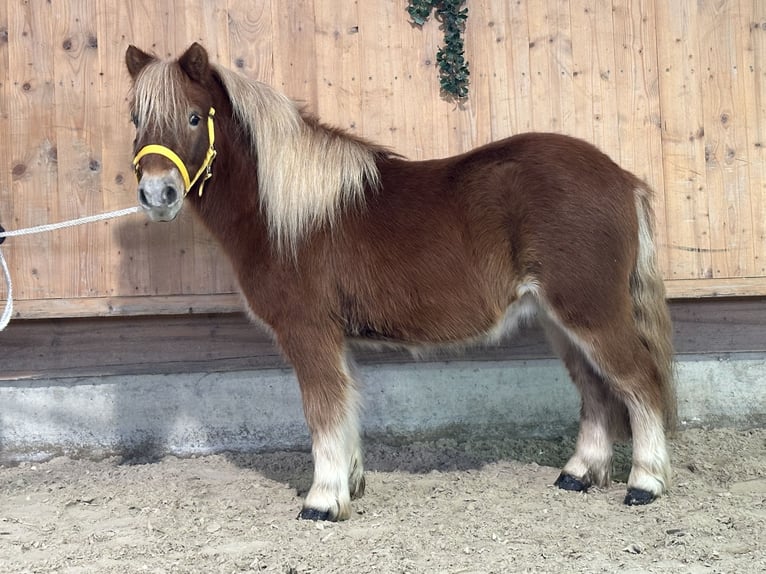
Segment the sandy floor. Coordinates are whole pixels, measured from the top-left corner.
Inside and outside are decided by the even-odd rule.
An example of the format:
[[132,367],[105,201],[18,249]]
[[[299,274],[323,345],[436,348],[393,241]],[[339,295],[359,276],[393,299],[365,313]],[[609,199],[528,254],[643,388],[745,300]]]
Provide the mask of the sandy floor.
[[[367,445],[367,495],[355,502],[353,519],[335,525],[294,520],[311,477],[311,460],[306,453],[285,452],[257,455],[221,455],[182,460],[171,457],[147,464],[122,464],[116,459],[97,461],[57,458],[45,463],[0,468],[0,573],[241,573],[274,572],[294,574],[314,572],[395,573],[622,572],[725,573],[766,572],[766,429],[749,431],[688,430],[672,441],[675,485],[670,495],[649,507],[623,507],[624,485],[582,494],[560,491],[551,485],[572,446],[571,438],[554,441],[493,438],[447,439],[395,446],[375,442]],[[618,474],[625,471],[624,450],[617,462]]]

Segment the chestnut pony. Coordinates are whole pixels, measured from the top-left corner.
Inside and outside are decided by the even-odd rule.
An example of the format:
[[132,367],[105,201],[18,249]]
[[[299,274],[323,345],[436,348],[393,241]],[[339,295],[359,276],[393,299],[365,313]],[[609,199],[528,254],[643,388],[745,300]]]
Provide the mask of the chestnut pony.
[[211,63],[204,48],[194,43],[177,61],[162,61],[132,46],[127,51],[126,64],[133,81],[131,112],[138,132],[134,143],[139,202],[151,220],[172,221],[186,201],[229,256],[251,315],[266,325],[296,372],[312,444],[315,475],[299,516],[307,519],[340,520],[349,518],[351,499],[364,493],[364,478],[358,414],[359,399],[348,345],[359,341],[407,348],[416,351],[498,341],[526,318],[536,316],[581,394],[582,404],[576,449],[555,483],[563,489],[581,491],[609,483],[614,440],[632,437],[633,455],[625,502],[630,505],[650,503],[668,488],[670,468],[665,435],[674,423],[671,326],[653,243],[653,220],[648,187],[588,143],[559,134],[522,133],[454,157],[428,161],[408,161],[382,147],[323,124],[272,88]]

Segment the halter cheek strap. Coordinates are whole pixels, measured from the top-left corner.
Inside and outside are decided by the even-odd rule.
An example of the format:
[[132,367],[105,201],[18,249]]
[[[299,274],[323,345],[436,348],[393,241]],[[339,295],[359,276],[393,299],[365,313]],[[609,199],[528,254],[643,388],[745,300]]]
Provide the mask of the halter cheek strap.
[[215,109],[211,107],[209,111],[207,121],[209,145],[204,161],[196,173],[193,179],[190,179],[188,170],[183,161],[174,151],[167,147],[159,144],[149,144],[140,149],[133,159],[134,170],[138,179],[140,179],[140,172],[139,163],[142,158],[148,155],[161,155],[173,163],[180,173],[184,183],[184,196],[189,193],[192,187],[200,180],[198,194],[201,198],[205,182],[212,177],[212,163],[216,156],[217,152],[214,146],[215,140],[214,121]]

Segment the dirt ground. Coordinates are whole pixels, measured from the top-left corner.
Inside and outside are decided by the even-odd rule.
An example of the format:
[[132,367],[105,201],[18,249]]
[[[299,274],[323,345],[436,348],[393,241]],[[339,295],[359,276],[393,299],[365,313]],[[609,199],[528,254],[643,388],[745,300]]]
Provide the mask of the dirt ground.
[[[295,520],[311,476],[311,456],[300,451],[252,455],[217,455],[186,459],[167,457],[155,462],[58,458],[45,462],[0,468],[0,573],[261,573],[303,574],[317,572],[398,573],[614,572],[741,573],[766,571],[766,430],[694,430],[683,431],[672,443],[675,483],[670,495],[647,507],[623,507],[624,484],[584,494],[561,491],[551,486],[572,447],[572,437],[556,440],[526,440],[489,436],[432,440],[396,445],[367,441],[367,495],[354,503],[354,516],[344,523],[314,523]],[[616,462],[618,479],[624,477],[628,452],[622,449]]]

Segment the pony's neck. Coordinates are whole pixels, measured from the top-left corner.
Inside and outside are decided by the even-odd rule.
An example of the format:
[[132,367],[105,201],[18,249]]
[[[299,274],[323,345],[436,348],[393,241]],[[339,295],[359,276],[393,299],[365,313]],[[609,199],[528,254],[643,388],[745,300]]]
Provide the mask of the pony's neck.
[[242,130],[238,128],[229,101],[220,87],[214,94],[216,142],[217,155],[212,166],[212,177],[205,185],[203,196],[199,198],[197,188],[192,189],[187,198],[202,221],[229,253],[244,241],[254,246],[259,245],[267,247],[268,233],[265,220],[261,212],[258,188],[257,161],[249,151],[250,147]]

